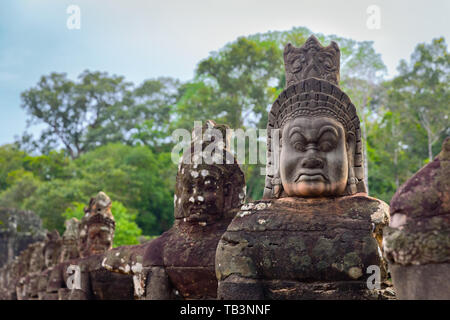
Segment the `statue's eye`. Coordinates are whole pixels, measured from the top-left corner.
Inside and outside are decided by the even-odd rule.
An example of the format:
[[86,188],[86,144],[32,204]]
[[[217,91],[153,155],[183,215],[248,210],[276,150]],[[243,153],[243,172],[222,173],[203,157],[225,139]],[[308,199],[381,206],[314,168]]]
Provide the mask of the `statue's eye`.
[[297,132],[293,134],[292,134],[290,139],[291,141],[292,146],[297,150],[303,152],[306,150],[307,141],[303,135]]
[[333,134],[329,132],[325,132],[321,137],[319,141],[319,149],[324,152],[328,152],[332,150],[336,147],[337,143],[337,137]]
[[326,152],[331,150],[333,149],[333,145],[329,142],[327,141],[323,141],[325,142],[321,142],[319,146],[321,151],[322,151]]

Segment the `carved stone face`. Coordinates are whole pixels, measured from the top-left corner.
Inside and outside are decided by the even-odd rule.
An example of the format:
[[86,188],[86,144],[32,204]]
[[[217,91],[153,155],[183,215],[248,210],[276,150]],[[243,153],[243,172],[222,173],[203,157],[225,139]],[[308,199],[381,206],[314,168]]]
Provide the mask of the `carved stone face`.
[[88,229],[88,232],[86,246],[86,251],[90,254],[99,254],[103,253],[111,248],[113,239],[112,236],[112,230],[107,226],[103,224],[91,224]]
[[47,247],[44,253],[44,258],[45,266],[48,268],[54,265],[55,261],[55,251],[56,251],[54,246],[50,246],[48,247]]
[[41,271],[44,265],[43,252],[44,243],[38,243],[36,244],[35,244],[34,248],[31,254],[29,271],[32,272],[37,272]]
[[346,142],[345,130],[342,125],[336,120],[326,117],[298,117],[287,122],[284,126],[282,132],[280,162],[280,175],[283,188],[288,196],[309,197],[342,195],[346,189],[349,167],[348,154],[352,154],[353,143],[352,139],[353,135],[349,134],[349,138]]
[[210,165],[201,165],[197,166],[186,166],[182,182],[182,190],[178,204],[182,206],[183,214],[187,221],[194,222],[209,222],[217,220],[221,218],[223,214],[226,198],[228,194],[228,186],[224,186],[224,178],[218,169]]

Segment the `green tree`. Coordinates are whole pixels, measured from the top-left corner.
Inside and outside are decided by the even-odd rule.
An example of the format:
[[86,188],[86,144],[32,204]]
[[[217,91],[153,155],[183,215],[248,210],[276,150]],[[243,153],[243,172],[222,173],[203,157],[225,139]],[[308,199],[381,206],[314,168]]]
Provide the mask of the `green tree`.
[[[177,117],[175,122],[178,127],[191,128],[194,120],[203,120],[210,119],[227,124],[234,128],[265,128],[267,123],[267,114],[274,100],[285,86],[285,79],[283,57],[284,46],[289,42],[298,47],[304,44],[312,32],[303,26],[286,31],[278,31],[259,34],[239,38],[200,62],[196,71],[195,79],[181,87],[179,99],[176,106]],[[360,111],[361,119],[366,122],[369,117],[370,93],[374,90],[383,74],[385,67],[379,54],[375,52],[372,42],[361,42],[332,35],[315,34],[324,45],[333,40],[339,43],[341,51],[341,70],[342,86],[348,91],[355,104]],[[246,165],[244,168],[250,197],[261,197],[264,184],[259,165]],[[366,142],[367,135],[364,129],[363,134]]]
[[180,84],[178,80],[166,77],[162,77],[157,79],[151,79],[145,81],[133,91],[133,97],[136,105],[134,114],[131,116],[136,120],[135,133],[133,133],[132,138],[135,144],[142,144],[148,146],[155,152],[166,152],[170,151],[172,144],[170,140],[171,129],[170,124],[173,117],[174,106],[178,97]]
[[373,47],[373,42],[366,41],[362,42],[358,42],[351,40],[346,43],[346,49],[352,51],[351,58],[348,58],[342,69],[342,73],[341,86],[345,92],[349,95],[353,103],[356,107],[361,121],[361,126],[363,146],[364,162],[364,176],[367,189],[369,193],[370,184],[368,179],[369,175],[369,162],[370,158],[367,151],[368,147],[367,143],[368,137],[368,123],[374,110],[371,106],[372,99],[375,92],[381,84],[382,78],[386,73],[387,69],[382,60],[380,54],[376,53]]
[[11,185],[7,181],[8,176],[10,172],[21,169],[22,167],[24,157],[26,157],[26,153],[23,151],[18,149],[17,145],[11,144],[7,144],[0,147],[0,192],[6,189]]
[[[422,131],[426,138],[426,144],[425,149],[427,152],[429,161],[433,159],[433,147],[437,141],[442,140],[444,134],[450,134],[449,127],[450,110],[448,106],[448,101],[450,101],[450,57],[445,40],[443,37],[432,40],[430,44],[422,43],[416,46],[409,63],[404,60],[401,61],[398,68],[399,74],[391,83],[392,87],[389,93],[391,108],[403,113],[408,118],[410,122],[418,124],[417,130]],[[435,147],[440,150],[440,144]],[[421,141],[414,141],[417,143]]]
[[120,76],[110,76],[104,72],[98,72],[84,71],[78,78],[77,82],[71,80],[63,73],[53,73],[48,76],[43,76],[35,87],[22,93],[22,106],[29,115],[28,126],[35,124],[42,123],[46,125],[42,131],[39,140],[34,140],[27,132],[23,135],[21,143],[26,148],[40,150],[43,154],[62,146],[73,160],[88,151],[111,142],[119,142],[127,144],[134,144],[137,137],[146,144],[150,137],[139,135],[141,125],[146,121],[152,124],[152,132],[161,131],[170,119],[169,113],[178,82],[169,78],[162,78],[154,80],[148,80],[136,88]]
[[[282,61],[282,55],[276,43],[272,41],[257,41],[242,37],[200,62],[196,71],[196,77],[205,84],[197,87],[203,95],[207,93],[207,97],[201,99],[203,110],[209,109],[232,128],[239,128],[251,124],[260,124],[265,125],[267,116],[267,109],[275,97],[270,83],[276,82],[280,75],[280,65]],[[207,120],[200,118],[199,120]]]

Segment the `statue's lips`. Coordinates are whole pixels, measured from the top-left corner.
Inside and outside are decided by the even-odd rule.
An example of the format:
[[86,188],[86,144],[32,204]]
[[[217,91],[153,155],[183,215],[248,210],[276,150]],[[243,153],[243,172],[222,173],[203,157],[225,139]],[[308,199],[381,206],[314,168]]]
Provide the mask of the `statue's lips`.
[[91,250],[92,254],[98,254],[103,253],[106,249],[105,247],[101,246],[94,246],[96,247],[92,247]]
[[198,207],[191,207],[188,209],[189,215],[186,220],[193,221],[203,220],[209,215],[205,212],[204,208]]
[[328,180],[326,176],[322,173],[318,172],[309,172],[305,173],[300,173],[298,177],[295,181],[296,182],[315,181],[319,181],[324,182]]

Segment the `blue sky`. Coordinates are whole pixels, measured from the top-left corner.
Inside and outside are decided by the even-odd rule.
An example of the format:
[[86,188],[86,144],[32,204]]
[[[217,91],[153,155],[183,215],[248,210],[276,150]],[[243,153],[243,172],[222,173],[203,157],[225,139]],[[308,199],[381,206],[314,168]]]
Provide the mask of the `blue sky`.
[[[370,0],[308,0],[228,0],[224,1],[210,0],[161,0],[157,1],[117,0],[0,0],[0,144],[12,142],[15,135],[20,135],[25,129],[26,115],[20,106],[20,93],[36,84],[40,76],[54,72],[66,72],[73,79],[85,69],[98,70],[125,76],[127,80],[139,83],[145,79],[161,76],[170,76],[185,80],[190,79],[198,62],[211,52],[219,49],[239,36],[265,32],[271,30],[288,30],[295,26],[306,26],[314,32],[334,34],[359,40],[373,40],[375,49],[381,54],[391,76],[395,75],[397,66],[400,59],[409,57],[418,42],[430,42],[432,38],[443,36],[450,42],[450,0],[398,0],[394,1]],[[69,16],[66,12],[68,5],[78,5],[81,11],[81,30],[70,30],[65,26]],[[366,10],[371,4],[380,7],[380,29],[372,30],[366,27],[368,16]]]

